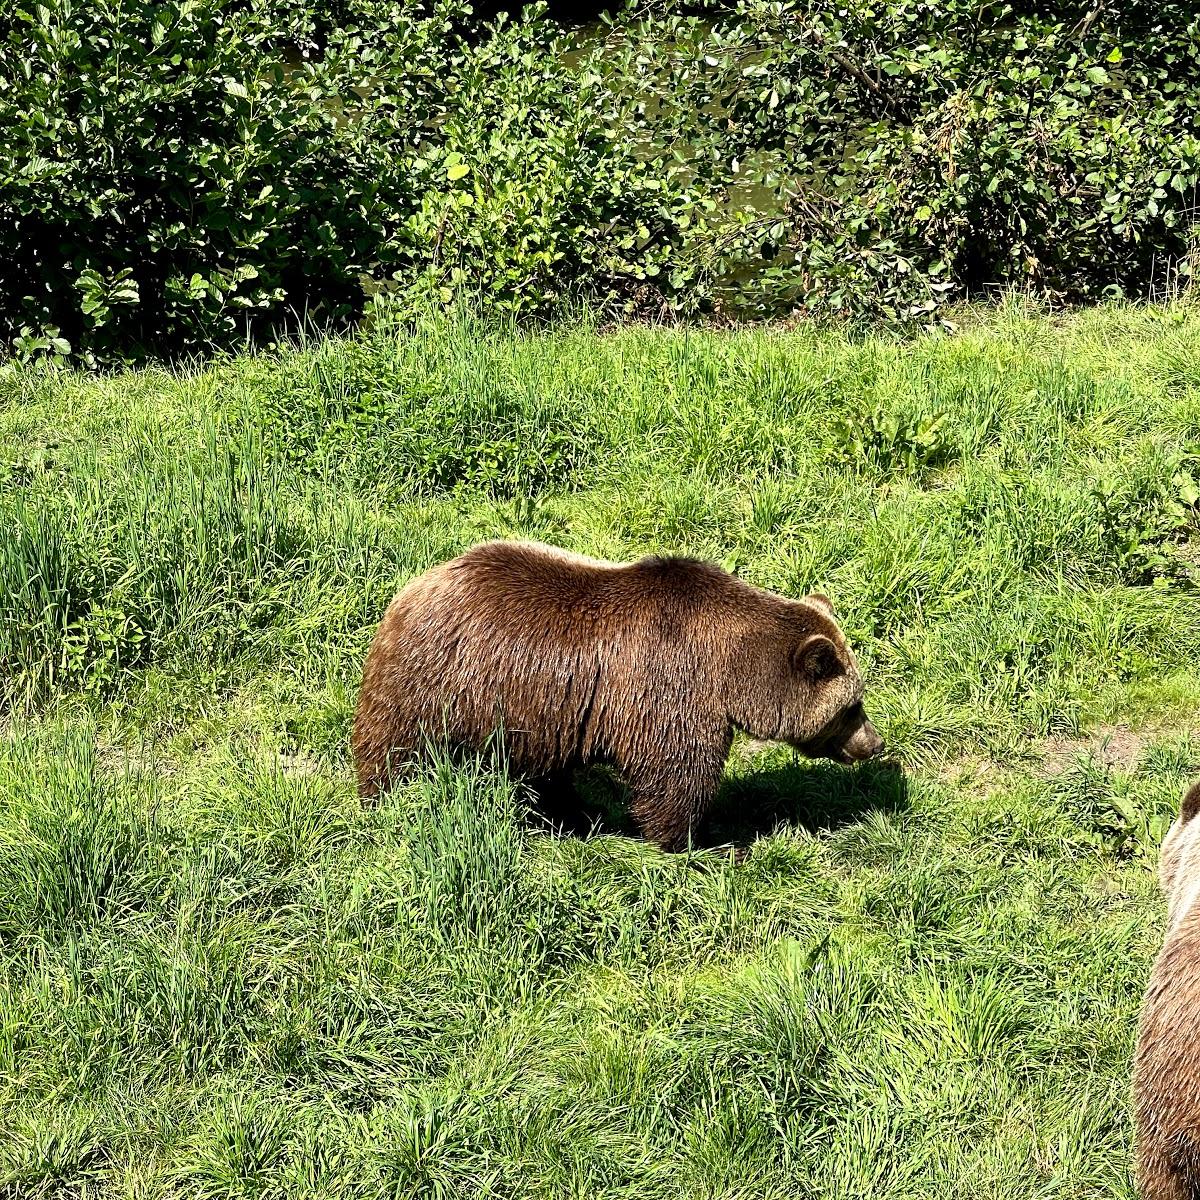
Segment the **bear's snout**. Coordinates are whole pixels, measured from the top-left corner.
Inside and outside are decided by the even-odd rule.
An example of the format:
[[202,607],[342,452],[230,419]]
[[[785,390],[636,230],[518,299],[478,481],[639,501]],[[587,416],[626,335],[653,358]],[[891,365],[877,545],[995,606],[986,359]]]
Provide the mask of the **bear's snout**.
[[862,722],[843,744],[842,750],[846,758],[851,761],[861,761],[877,757],[884,750],[884,741],[868,718],[864,718]]
[[826,758],[846,765],[876,757],[884,751],[885,743],[859,704],[853,709],[843,714],[832,730],[817,738],[807,741],[792,741],[792,745],[804,755],[811,758]]

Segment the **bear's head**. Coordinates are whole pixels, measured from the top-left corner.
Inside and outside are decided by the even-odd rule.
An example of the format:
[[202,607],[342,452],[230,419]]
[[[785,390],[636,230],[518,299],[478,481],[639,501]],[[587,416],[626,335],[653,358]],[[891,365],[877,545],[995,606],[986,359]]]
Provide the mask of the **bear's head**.
[[876,757],[885,745],[863,709],[864,686],[855,656],[837,622],[829,598],[815,593],[799,601],[783,601],[766,629],[759,627],[746,640],[736,669],[743,685],[737,689],[737,711],[731,713],[734,724],[754,737],[784,742],[808,756],[848,763]]
[[1200,781],[1192,786],[1183,798],[1179,814],[1166,835],[1161,846],[1159,873],[1160,883],[1168,902],[1168,927],[1173,928],[1194,905],[1200,894],[1200,819]]

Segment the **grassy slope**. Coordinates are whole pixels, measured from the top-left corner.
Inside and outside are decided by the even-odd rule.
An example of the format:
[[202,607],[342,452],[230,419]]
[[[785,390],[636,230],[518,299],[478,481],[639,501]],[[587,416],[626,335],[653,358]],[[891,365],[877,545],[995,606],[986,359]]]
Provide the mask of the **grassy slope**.
[[[1109,310],[1060,321],[1000,311],[951,336],[904,346],[809,333],[636,331],[517,339],[450,325],[232,362],[189,375],[48,376],[16,369],[0,376],[0,643],[11,715],[0,753],[0,1185],[4,1195],[86,1195],[943,1197],[1129,1196],[1128,1063],[1139,996],[1160,926],[1153,847],[1200,752],[1200,623],[1172,472],[1200,443],[1200,317],[1187,311]],[[485,771],[441,772],[363,812],[353,796],[344,747],[360,662],[383,604],[405,577],[486,536],[532,536],[607,557],[670,549],[721,559],[759,585],[832,594],[869,673],[868,702],[905,771],[798,764],[777,748],[736,749],[725,804],[700,842],[760,838],[738,869],[712,848],[670,858],[625,835],[604,781],[595,787],[609,833],[556,838],[520,817],[520,792]],[[886,416],[926,423],[940,412],[942,445],[931,463]],[[855,443],[882,409],[875,449]]]

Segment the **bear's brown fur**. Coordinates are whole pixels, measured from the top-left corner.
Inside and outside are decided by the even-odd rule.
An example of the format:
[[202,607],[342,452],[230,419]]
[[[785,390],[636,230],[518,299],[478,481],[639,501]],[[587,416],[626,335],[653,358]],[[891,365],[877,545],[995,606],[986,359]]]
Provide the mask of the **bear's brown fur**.
[[1154,965],[1142,1008],[1134,1074],[1134,1103],[1137,1138],[1137,1172],[1140,1194],[1147,1200],[1195,1200],[1200,1197],[1200,819],[1200,786],[1198,782],[1186,793],[1179,815],[1162,843],[1159,880],[1168,902],[1167,927],[1164,943]]
[[825,597],[789,600],[750,586],[714,565],[683,558],[649,558],[628,564],[605,563],[534,543],[491,541],[414,579],[392,600],[366,660],[352,740],[361,796],[374,797],[391,783],[392,765],[414,756],[428,737],[461,748],[480,749],[499,726],[512,770],[550,783],[589,763],[607,763],[619,770],[631,790],[631,813],[644,835],[668,849],[684,846],[718,788],[734,730],[789,743],[807,754],[849,762],[877,755],[883,745],[862,708],[862,676]]

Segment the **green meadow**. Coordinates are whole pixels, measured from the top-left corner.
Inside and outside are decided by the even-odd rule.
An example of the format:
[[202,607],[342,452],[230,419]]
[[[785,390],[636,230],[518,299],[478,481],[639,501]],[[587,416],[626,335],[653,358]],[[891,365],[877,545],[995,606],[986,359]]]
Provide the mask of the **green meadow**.
[[[1158,842],[1200,757],[1200,309],[1115,306],[1062,316],[1010,306],[964,312],[957,330],[906,340],[796,329],[559,328],[532,334],[433,317],[185,367],[99,374],[12,363],[0,373],[0,1197],[582,1198],[775,1200],[1132,1197],[1129,1076],[1138,1004],[1163,925],[1154,872]],[[581,831],[547,828],[516,781],[484,764],[436,768],[368,808],[356,799],[346,745],[361,663],[387,599],[412,575],[488,537],[526,537],[609,558],[675,551],[717,560],[763,588],[830,594],[868,677],[867,704],[892,758],[847,769],[748,741],[734,745],[720,804],[685,855],[665,855],[632,834],[615,778],[587,780]]]

